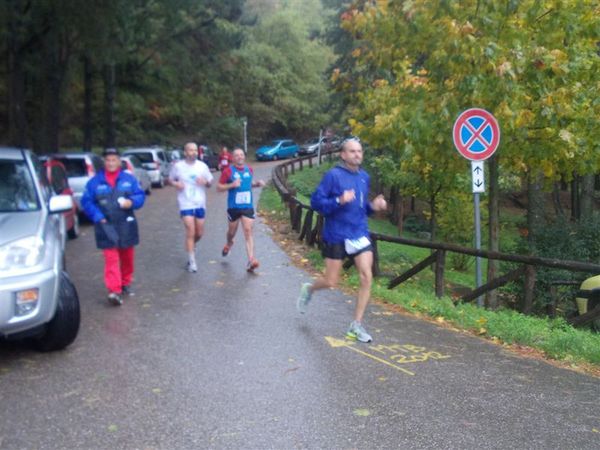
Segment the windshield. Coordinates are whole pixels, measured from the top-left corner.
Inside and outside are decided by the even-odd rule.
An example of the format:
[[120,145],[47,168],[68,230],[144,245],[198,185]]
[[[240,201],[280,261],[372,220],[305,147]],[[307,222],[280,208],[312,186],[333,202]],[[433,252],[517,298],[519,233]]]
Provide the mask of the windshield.
[[31,211],[38,210],[40,206],[33,179],[25,161],[4,160],[0,160],[0,212],[10,212]]
[[85,159],[81,158],[72,158],[56,157],[56,159],[61,162],[65,167],[68,177],[83,177],[88,175],[87,165]]
[[313,138],[311,139],[307,141],[306,140],[306,144],[315,144],[319,142],[319,139],[317,138]]

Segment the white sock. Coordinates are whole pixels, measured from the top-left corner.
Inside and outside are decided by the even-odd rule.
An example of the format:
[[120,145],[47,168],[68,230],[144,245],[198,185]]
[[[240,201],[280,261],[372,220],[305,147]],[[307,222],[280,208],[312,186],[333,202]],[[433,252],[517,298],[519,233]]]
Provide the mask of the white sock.
[[190,263],[195,263],[196,261],[195,257],[195,253],[194,252],[190,252],[188,255],[188,259]]

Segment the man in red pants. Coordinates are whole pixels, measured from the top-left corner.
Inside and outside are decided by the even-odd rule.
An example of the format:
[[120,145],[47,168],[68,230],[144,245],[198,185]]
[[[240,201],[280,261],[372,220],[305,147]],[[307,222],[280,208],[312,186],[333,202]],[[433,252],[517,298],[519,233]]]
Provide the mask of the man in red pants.
[[145,195],[134,176],[121,170],[121,163],[119,155],[116,149],[110,148],[103,152],[105,168],[88,181],[81,202],[85,212],[95,225],[95,234],[97,247],[103,251],[105,261],[104,278],[105,284],[109,292],[107,300],[116,305],[122,305],[122,295],[132,295],[131,284],[133,280],[134,264],[134,246],[139,243],[139,237],[137,221],[133,211],[142,207],[145,199]]

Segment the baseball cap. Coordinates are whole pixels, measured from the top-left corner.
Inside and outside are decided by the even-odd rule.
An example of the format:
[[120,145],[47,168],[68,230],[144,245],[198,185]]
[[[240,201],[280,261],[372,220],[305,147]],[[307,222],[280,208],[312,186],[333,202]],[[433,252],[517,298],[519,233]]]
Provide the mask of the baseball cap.
[[119,153],[117,149],[115,148],[107,148],[103,150],[102,156],[115,155],[119,156]]

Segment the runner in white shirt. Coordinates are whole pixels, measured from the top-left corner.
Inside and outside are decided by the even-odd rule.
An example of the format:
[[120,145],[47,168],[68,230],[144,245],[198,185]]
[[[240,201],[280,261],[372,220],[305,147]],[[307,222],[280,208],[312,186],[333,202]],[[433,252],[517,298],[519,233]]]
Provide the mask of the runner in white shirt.
[[195,256],[195,246],[203,235],[206,210],[206,188],[210,187],[214,177],[205,163],[198,160],[198,146],[191,142],[184,145],[184,159],[174,164],[169,177],[170,182],[178,191],[177,197],[180,211],[180,215],[184,224],[186,233],[185,240],[185,248],[188,254],[187,270],[192,273],[198,271]]

